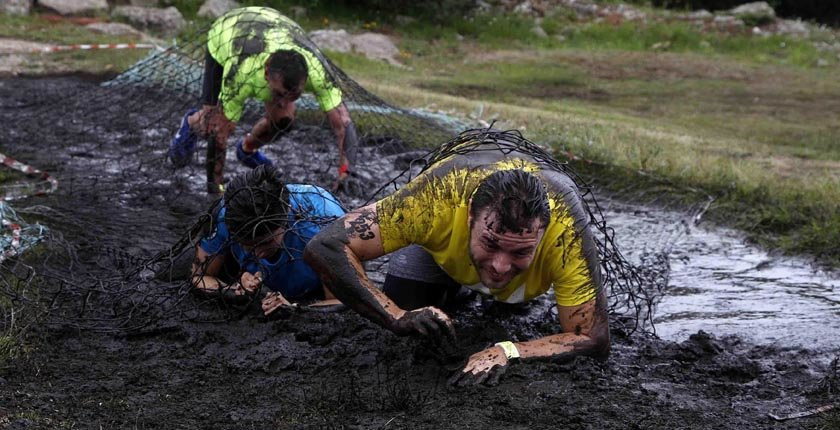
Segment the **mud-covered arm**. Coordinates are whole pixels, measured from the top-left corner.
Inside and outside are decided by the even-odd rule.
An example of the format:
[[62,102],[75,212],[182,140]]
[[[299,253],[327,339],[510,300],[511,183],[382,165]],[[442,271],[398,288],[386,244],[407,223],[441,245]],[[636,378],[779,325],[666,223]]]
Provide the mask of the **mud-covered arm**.
[[224,264],[225,255],[219,254],[209,254],[198,244],[196,245],[195,256],[191,268],[191,285],[197,289],[206,292],[213,292],[227,287],[227,285],[219,280],[217,276]]
[[217,276],[224,266],[225,258],[224,254],[219,253],[215,254],[211,254],[204,250],[199,243],[197,243],[195,257],[192,264],[191,275],[191,285],[199,291],[206,293],[221,293],[224,297],[239,296],[253,293],[258,290],[262,282],[262,274],[259,272],[255,274],[246,272],[242,273],[240,280],[232,284],[228,284],[221,281]]
[[604,359],[609,355],[610,347],[609,324],[603,291],[598,297],[577,306],[558,306],[558,317],[564,332],[524,342],[519,342],[514,344],[518,350],[522,360],[538,359],[563,361],[569,358],[579,355],[586,355]]
[[607,357],[610,349],[608,319],[602,292],[598,297],[576,306],[558,306],[558,316],[564,332],[528,341],[515,343],[507,341],[500,342],[496,345],[476,353],[471,356],[462,371],[455,373],[449,382],[454,385],[468,385],[481,384],[496,385],[511,361],[508,357],[528,360],[565,361],[579,355],[588,355],[603,359]]
[[326,112],[327,117],[331,128],[335,136],[339,155],[339,176],[342,178],[347,175],[347,170],[353,167],[355,163],[355,156],[358,146],[358,137],[355,128],[345,104],[342,103],[334,108]]
[[375,287],[367,276],[362,262],[384,255],[384,247],[375,203],[349,213],[318,233],[307,245],[304,254],[304,259],[319,275],[322,281],[333,294],[343,303],[372,321],[398,334],[404,335],[416,333],[425,336],[445,335],[454,338],[454,329],[450,320],[445,314],[436,308],[428,307],[407,312],[400,308],[383,293]]
[[335,221],[312,238],[305,248],[304,259],[319,275],[322,281],[327,287],[340,301],[381,326],[393,330],[394,322],[404,314],[388,297],[374,286],[366,274],[362,262],[382,256],[384,252],[376,211],[376,204],[372,204],[351,212]]

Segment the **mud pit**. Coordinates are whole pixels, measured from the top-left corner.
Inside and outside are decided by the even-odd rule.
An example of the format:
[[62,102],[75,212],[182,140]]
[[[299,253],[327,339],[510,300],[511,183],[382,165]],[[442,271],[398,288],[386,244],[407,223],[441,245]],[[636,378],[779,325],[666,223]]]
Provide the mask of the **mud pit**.
[[[452,389],[445,385],[453,363],[440,363],[433,348],[416,340],[396,337],[351,312],[323,313],[304,309],[284,312],[268,321],[253,307],[231,310],[181,294],[192,313],[164,312],[140,330],[89,331],[60,320],[31,329],[28,353],[0,368],[0,428],[549,428],[796,428],[835,425],[818,417],[775,423],[767,412],[783,415],[836,401],[840,382],[826,364],[826,351],[753,345],[733,336],[719,338],[700,332],[681,344],[613,330],[613,355],[603,364],[583,357],[567,363],[519,363],[511,367],[497,388]],[[204,209],[202,156],[191,167],[175,172],[165,167],[163,142],[172,130],[149,128],[145,132],[152,145],[121,132],[139,113],[126,113],[123,123],[100,123],[92,133],[81,131],[81,125],[60,117],[50,124],[33,124],[28,106],[33,97],[48,97],[60,102],[66,90],[92,88],[94,84],[72,78],[0,80],[0,115],[6,127],[0,145],[5,152],[52,173],[61,183],[55,195],[21,201],[16,207],[43,205],[62,209],[62,215],[47,218],[87,232],[88,242],[78,245],[86,268],[122,264],[157,251],[176,240]],[[558,331],[547,300],[538,300],[525,307],[478,301],[454,313],[464,357],[501,339],[523,339]],[[294,180],[330,186],[333,140],[327,131],[303,127],[266,150]],[[399,154],[369,163],[366,173],[375,180],[394,173]],[[172,285],[152,284],[161,299],[179,292]],[[229,155],[228,172],[244,171]],[[128,300],[131,296],[100,297],[102,302]],[[349,208],[360,202],[340,195]]]

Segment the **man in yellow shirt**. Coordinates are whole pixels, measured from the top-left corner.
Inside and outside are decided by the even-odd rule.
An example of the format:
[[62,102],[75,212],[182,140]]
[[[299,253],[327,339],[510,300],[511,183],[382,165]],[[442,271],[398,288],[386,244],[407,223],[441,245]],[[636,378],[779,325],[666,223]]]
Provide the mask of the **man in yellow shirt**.
[[[453,377],[453,384],[485,383],[494,384],[512,360],[563,358],[581,354],[605,357],[609,352],[609,324],[599,265],[598,250],[589,227],[590,219],[573,180],[532,153],[500,147],[496,142],[501,132],[483,130],[464,133],[457,141],[466,149],[435,160],[417,177],[390,196],[345,215],[313,238],[306,247],[305,258],[337,298],[368,318],[397,334],[455,338],[451,320],[439,307],[462,286],[493,296],[495,300],[512,303],[529,300],[553,289],[563,333],[517,343],[502,339],[494,346],[472,355],[463,370]],[[375,288],[363,270],[362,262],[393,252],[383,291]]]
[[224,159],[227,139],[241,118],[247,99],[255,99],[265,103],[266,113],[253,127],[250,133],[236,144],[237,159],[250,168],[272,163],[259,149],[262,145],[277,138],[287,130],[295,116],[296,101],[304,91],[312,92],[328,119],[336,138],[339,155],[338,176],[340,182],[348,176],[358,144],[356,131],[342,97],[342,92],[330,78],[322,56],[315,46],[308,43],[304,32],[297,24],[273,9],[262,7],[245,7],[231,10],[217,19],[209,29],[202,92],[202,109],[191,109],[183,118],[178,131],[170,144],[168,157],[176,167],[183,167],[191,161],[198,135],[208,138],[208,192],[222,193]]

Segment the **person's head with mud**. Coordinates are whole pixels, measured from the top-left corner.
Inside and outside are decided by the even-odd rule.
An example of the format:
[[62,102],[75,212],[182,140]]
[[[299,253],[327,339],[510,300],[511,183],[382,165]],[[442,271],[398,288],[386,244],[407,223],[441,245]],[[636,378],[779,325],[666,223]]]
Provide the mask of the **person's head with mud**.
[[307,66],[304,57],[297,52],[290,50],[278,50],[271,54],[266,63],[265,70],[265,78],[271,94],[271,99],[268,103],[279,109],[283,109],[287,105],[294,102],[299,99],[304,90],[307,79]]
[[231,181],[212,216],[213,225],[209,232],[196,246],[196,254],[192,267],[192,284],[198,292],[221,295],[232,299],[257,293],[262,285],[271,291],[262,301],[266,315],[281,306],[290,304],[289,300],[323,299],[334,300],[333,296],[323,285],[316,273],[302,259],[302,253],[307,242],[326,224],[343,215],[344,211],[336,198],[326,190],[312,185],[286,183],[277,169],[272,166],[260,166],[244,175],[238,176]]
[[547,193],[543,184],[535,176],[521,170],[503,170],[494,173],[483,180],[476,189],[470,201],[469,220],[470,237],[469,248],[470,257],[483,285],[491,289],[502,289],[514,278],[529,267],[550,219],[550,211]]
[[[413,334],[451,341],[455,339],[452,321],[441,309],[453,308],[470,291],[485,294],[505,303],[519,303],[538,297],[553,287],[562,333],[518,343],[502,339],[494,346],[471,355],[464,369],[453,376],[453,384],[486,383],[494,384],[512,359],[563,359],[580,354],[604,357],[609,353],[609,326],[597,247],[589,225],[589,213],[572,179],[563,171],[554,167],[558,163],[518,133],[475,129],[442,146],[431,157],[422,173],[391,195],[349,213],[318,234],[307,246],[305,257],[341,301],[382,326],[400,335]],[[391,253],[383,290],[376,289],[363,270],[362,262]]]
[[227,141],[242,117],[247,99],[254,99],[265,103],[265,115],[254,124],[249,134],[238,140],[236,147],[237,159],[248,167],[273,164],[271,160],[259,151],[260,146],[275,140],[288,131],[295,117],[296,101],[304,90],[312,92],[324,112],[334,133],[338,150],[338,180],[335,186],[346,185],[358,145],[357,133],[343,100],[343,94],[335,83],[325,58],[309,40],[304,32],[297,24],[274,9],[263,7],[245,7],[231,10],[214,21],[208,32],[202,88],[201,107],[189,110],[183,118],[175,136],[171,141],[168,156],[175,167],[183,167],[190,163],[199,136],[208,138],[208,193],[222,193],[223,175]]
[[232,240],[240,244],[243,249],[254,254],[259,258],[272,258],[281,248],[285,231],[287,227],[290,208],[288,191],[279,171],[271,166],[262,166],[244,175],[238,176],[231,181],[224,195],[225,209],[224,219]]

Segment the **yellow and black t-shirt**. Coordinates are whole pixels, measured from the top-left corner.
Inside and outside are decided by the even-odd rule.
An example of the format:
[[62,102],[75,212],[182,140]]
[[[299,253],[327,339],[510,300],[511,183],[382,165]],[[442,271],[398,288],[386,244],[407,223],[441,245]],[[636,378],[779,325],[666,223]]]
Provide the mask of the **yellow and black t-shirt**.
[[[553,285],[557,303],[561,306],[576,306],[593,299],[600,288],[599,266],[596,247],[587,226],[588,220],[573,182],[561,172],[542,170],[540,165],[525,155],[499,153],[490,160],[486,153],[474,157],[469,153],[440,161],[395,193],[377,202],[377,211],[385,252],[389,253],[412,244],[421,245],[451,278],[469,288],[491,294],[498,300],[513,303],[529,300],[544,293]],[[497,170],[521,169],[534,174],[542,180],[548,192],[551,211],[550,221],[529,268],[515,277],[506,288],[492,292],[480,283],[478,274],[469,255],[470,228],[468,224],[469,202],[474,191],[482,180]]]

